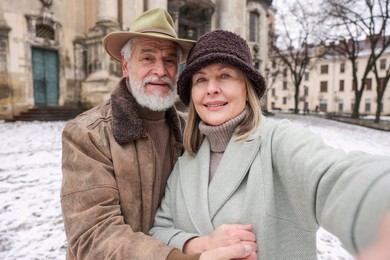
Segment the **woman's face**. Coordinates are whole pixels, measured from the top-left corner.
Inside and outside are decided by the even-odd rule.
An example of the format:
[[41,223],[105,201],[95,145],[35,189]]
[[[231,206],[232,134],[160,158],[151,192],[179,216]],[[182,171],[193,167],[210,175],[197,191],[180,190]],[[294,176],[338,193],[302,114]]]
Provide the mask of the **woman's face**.
[[211,64],[195,73],[192,78],[192,83],[191,98],[198,114],[204,123],[211,125],[219,125],[239,115],[245,109],[247,94],[244,74],[239,70],[230,65],[219,63],[215,64]]

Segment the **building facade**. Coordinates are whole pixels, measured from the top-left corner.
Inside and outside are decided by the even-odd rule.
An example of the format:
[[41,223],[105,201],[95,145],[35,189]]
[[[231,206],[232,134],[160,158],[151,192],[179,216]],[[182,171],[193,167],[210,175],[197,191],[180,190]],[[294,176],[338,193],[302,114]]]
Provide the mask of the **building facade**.
[[[299,104],[299,110],[302,112],[318,112],[336,114],[340,115],[347,114],[352,114],[353,108],[355,104],[355,94],[352,73],[352,65],[350,61],[339,55],[332,55],[328,54],[311,62],[314,64],[306,71],[300,87]],[[270,58],[268,66],[270,70],[276,77],[272,80],[269,79],[267,97],[267,107],[272,110],[293,111],[295,102],[294,97],[295,91],[290,72],[285,68],[276,68],[280,71],[276,73],[272,69],[272,62]],[[377,85],[374,73],[370,70],[366,82],[366,87],[363,93],[359,109],[360,115],[375,115],[377,107]],[[378,61],[379,77],[384,78],[390,66],[390,48],[388,48]],[[360,52],[357,61],[357,73],[360,86],[360,81],[363,76],[370,52],[366,49]],[[390,88],[387,86],[381,105],[381,115],[390,115]]]
[[195,40],[206,32],[216,29],[224,29],[232,31],[247,39],[252,51],[254,64],[260,72],[264,72],[268,56],[268,31],[273,29],[274,11],[271,6],[272,0],[146,0],[142,1],[132,0],[2,0],[0,4],[0,119],[11,119],[27,109],[35,107],[92,107],[108,99],[112,90],[121,76],[121,64],[111,59],[102,46],[102,40],[107,33],[118,30],[128,30],[134,18],[149,9],[157,7],[166,8],[173,18],[178,36]]

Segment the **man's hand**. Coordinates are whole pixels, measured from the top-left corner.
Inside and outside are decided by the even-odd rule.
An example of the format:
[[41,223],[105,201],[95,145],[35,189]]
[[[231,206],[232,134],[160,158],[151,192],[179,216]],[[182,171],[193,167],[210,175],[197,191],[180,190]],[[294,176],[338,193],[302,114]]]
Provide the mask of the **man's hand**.
[[235,259],[256,260],[257,258],[257,254],[253,252],[251,247],[249,245],[245,244],[238,244],[234,245],[225,247],[221,247],[209,250],[201,254],[200,259],[201,260],[226,260]]
[[184,253],[190,254],[208,251],[208,250],[223,247],[227,247],[235,245],[249,245],[253,253],[257,253],[257,245],[255,241],[256,239],[255,235],[252,232],[252,225],[232,224],[224,224],[219,227],[211,233],[205,236],[194,238],[186,242],[183,249]]
[[373,244],[373,245],[364,250],[357,256],[357,260],[386,260],[390,259],[390,210],[385,216],[379,228],[379,232],[376,240]]

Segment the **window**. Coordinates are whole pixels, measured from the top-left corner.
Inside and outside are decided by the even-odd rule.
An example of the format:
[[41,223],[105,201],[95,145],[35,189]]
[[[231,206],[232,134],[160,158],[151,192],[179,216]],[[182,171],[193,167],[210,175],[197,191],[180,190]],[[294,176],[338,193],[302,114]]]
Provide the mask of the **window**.
[[287,69],[286,67],[283,71],[283,76],[286,77],[287,77]]
[[272,68],[276,68],[276,61],[273,60],[272,63]]
[[287,90],[287,81],[283,81],[283,90]]
[[304,86],[304,96],[308,96],[309,94],[309,88],[306,86]]
[[320,108],[319,106],[320,111],[325,112],[327,111],[327,100],[323,99],[321,100],[320,101]]
[[321,65],[321,74],[328,74],[328,65]]
[[36,37],[52,40],[54,40],[55,36],[55,32],[53,28],[50,26],[43,24],[40,24],[36,25]]
[[287,103],[287,97],[283,97],[283,105],[286,105]]
[[344,80],[340,80],[339,83],[339,91],[342,92],[344,91]]
[[309,72],[306,72],[304,75],[305,82],[306,81],[310,80],[309,79]]
[[371,89],[372,91],[372,80],[373,79],[370,78],[366,79],[366,90],[370,91]]
[[260,16],[258,12],[257,11],[253,11],[251,12],[250,13],[250,21],[249,36],[249,40],[254,42],[258,42],[259,40],[259,30],[260,32],[259,25],[259,18]]
[[352,100],[351,103],[351,111],[355,110],[354,109],[355,104],[355,100]]
[[338,112],[343,112],[343,100],[339,100],[338,103]]
[[321,81],[320,84],[320,92],[327,92],[327,85],[328,87],[327,81]]
[[272,88],[271,93],[272,96],[275,96],[275,88]]
[[[0,72],[3,72],[6,71],[7,65],[7,46],[5,40],[4,41],[0,40]],[[7,81],[3,81],[2,77],[1,79],[0,77],[0,82],[5,82]],[[5,75],[7,75],[6,72]],[[1,93],[0,96],[2,96]],[[3,73],[0,73],[1,74]]]
[[370,99],[367,98],[365,101],[365,112],[369,113],[371,110],[371,103]]
[[381,70],[385,70],[386,68],[386,59],[381,59],[380,62],[380,67],[379,65],[380,69]]
[[344,73],[345,71],[345,63],[344,62],[340,64],[340,73]]

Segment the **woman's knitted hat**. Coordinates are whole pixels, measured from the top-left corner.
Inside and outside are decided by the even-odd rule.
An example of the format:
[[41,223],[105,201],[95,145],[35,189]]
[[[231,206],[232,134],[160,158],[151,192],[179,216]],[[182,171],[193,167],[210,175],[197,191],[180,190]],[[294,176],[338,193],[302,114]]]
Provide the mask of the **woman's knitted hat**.
[[192,75],[201,69],[211,64],[220,63],[229,64],[242,71],[253,83],[254,88],[260,99],[265,92],[266,88],[265,81],[263,77],[253,66],[251,53],[248,45],[245,40],[238,35],[232,32],[223,30],[216,30],[205,34],[200,38],[190,51],[187,61],[185,69],[180,73],[177,86],[178,86],[178,94],[182,102],[188,107],[190,100]]

